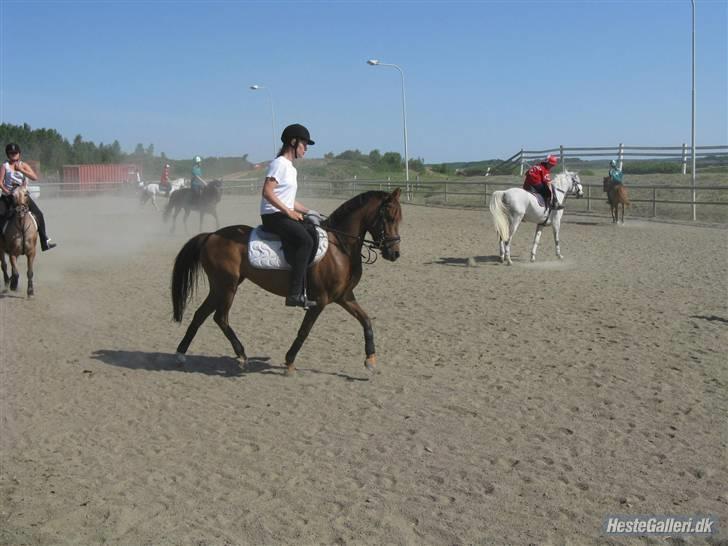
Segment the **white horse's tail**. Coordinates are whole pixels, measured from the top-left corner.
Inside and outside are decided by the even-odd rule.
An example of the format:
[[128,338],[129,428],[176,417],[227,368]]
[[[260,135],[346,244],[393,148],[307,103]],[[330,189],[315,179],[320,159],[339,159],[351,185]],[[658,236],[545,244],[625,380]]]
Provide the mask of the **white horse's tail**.
[[504,191],[496,191],[492,194],[489,206],[495,228],[501,240],[506,241],[510,240],[510,224],[508,218],[506,209],[503,200]]

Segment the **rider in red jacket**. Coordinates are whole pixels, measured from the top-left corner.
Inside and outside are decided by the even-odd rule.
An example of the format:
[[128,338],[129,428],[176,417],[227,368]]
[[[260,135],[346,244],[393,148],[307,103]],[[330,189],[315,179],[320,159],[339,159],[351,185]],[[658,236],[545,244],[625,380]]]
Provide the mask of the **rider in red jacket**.
[[527,172],[524,180],[523,189],[530,192],[541,194],[548,206],[555,210],[563,209],[563,206],[559,204],[556,198],[555,192],[552,191],[550,170],[558,163],[558,158],[552,155],[548,155],[545,159],[538,164],[530,168]]

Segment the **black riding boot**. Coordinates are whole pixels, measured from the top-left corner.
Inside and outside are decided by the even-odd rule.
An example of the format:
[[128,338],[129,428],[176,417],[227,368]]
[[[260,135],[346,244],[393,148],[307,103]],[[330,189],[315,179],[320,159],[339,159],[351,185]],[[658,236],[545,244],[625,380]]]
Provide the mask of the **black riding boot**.
[[36,219],[38,227],[38,231],[40,239],[41,250],[46,251],[56,247],[56,243],[50,243],[47,236],[45,222],[43,214],[32,199],[29,199],[29,209]]

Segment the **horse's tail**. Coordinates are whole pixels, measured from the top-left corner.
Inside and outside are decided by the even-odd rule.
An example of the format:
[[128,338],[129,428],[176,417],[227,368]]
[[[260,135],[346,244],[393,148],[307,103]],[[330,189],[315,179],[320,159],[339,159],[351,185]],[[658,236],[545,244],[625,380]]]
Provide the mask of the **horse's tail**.
[[173,309],[173,317],[176,322],[181,322],[185,308],[195,291],[197,286],[197,279],[200,266],[200,255],[210,233],[201,233],[188,241],[182,248],[176,257],[173,269],[171,290]]
[[492,194],[489,206],[495,228],[501,240],[506,241],[510,240],[510,228],[505,206],[503,202],[504,191],[496,191]]
[[176,204],[178,194],[175,192],[169,193],[169,198],[163,214],[163,221],[166,222],[168,221],[170,215]]

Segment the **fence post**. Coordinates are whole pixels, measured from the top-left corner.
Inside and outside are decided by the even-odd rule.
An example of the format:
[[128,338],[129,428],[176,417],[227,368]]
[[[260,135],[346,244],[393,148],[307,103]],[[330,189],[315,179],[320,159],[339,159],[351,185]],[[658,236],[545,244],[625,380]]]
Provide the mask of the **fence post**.
[[591,202],[591,184],[587,185],[587,211],[590,212],[592,211]]
[[683,143],[682,146],[682,160],[681,158],[682,166],[682,174],[685,175],[687,174],[687,148],[685,143]]
[[561,145],[559,146],[560,152],[560,161],[562,168],[562,172],[565,172],[566,166],[565,168],[564,159],[564,149],[563,145]]
[[624,147],[623,143],[620,143],[618,149],[618,169],[623,170]]
[[488,184],[486,183],[484,183],[483,200],[483,204],[486,205],[487,205],[488,186]]
[[446,181],[444,187],[445,203],[448,203],[448,184]]
[[657,189],[653,186],[652,193],[652,218],[656,217],[656,195]]
[[521,148],[520,153],[520,176],[523,176],[524,172],[524,153],[523,148]]

